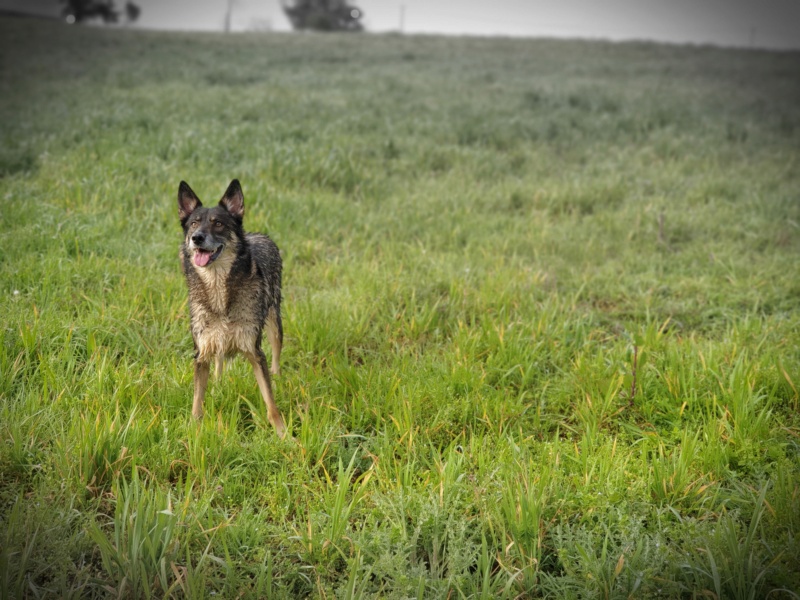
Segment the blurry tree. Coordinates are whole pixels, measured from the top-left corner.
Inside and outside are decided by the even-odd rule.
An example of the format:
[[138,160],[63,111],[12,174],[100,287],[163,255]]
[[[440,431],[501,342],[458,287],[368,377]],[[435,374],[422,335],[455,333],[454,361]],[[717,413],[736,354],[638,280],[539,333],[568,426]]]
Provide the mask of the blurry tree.
[[[116,7],[113,0],[59,0],[65,6],[62,12],[71,22],[82,22],[96,18],[100,18],[104,23],[114,23],[118,22],[120,16],[120,12]],[[130,22],[137,20],[140,15],[141,11],[140,7],[129,0],[125,6],[124,10],[127,21]]]
[[350,4],[345,0],[290,0],[289,4],[282,3],[284,11],[295,29],[303,30],[308,29],[323,31],[360,31],[364,29],[361,20],[363,13],[359,8]]
[[81,22],[95,18],[100,18],[106,23],[116,23],[119,17],[119,13],[115,7],[113,0],[59,0],[66,5],[62,12],[68,19],[71,15],[75,22]]
[[132,2],[128,1],[125,5],[125,12],[127,21],[131,23],[136,21],[139,17],[141,13],[141,8],[137,5]]

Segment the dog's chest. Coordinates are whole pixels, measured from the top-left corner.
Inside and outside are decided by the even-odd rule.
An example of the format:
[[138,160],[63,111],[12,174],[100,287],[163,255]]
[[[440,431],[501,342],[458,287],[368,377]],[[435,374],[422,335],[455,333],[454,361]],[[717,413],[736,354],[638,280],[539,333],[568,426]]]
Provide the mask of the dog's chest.
[[227,313],[228,303],[228,271],[213,269],[205,269],[198,271],[198,275],[202,283],[202,288],[195,290],[199,296],[198,300],[207,306],[207,312],[221,315]]
[[230,282],[224,277],[208,274],[203,280],[203,287],[196,290],[192,302],[192,331],[198,354],[198,360],[206,361],[218,355],[229,355],[237,352],[254,353],[261,326],[258,307],[258,294],[253,294],[249,287]]
[[251,321],[238,319],[227,316],[215,316],[211,318],[204,318],[203,314],[193,320],[193,332],[198,354],[198,360],[209,361],[214,357],[220,355],[230,355],[240,351],[246,354],[254,354],[258,332],[258,326]]

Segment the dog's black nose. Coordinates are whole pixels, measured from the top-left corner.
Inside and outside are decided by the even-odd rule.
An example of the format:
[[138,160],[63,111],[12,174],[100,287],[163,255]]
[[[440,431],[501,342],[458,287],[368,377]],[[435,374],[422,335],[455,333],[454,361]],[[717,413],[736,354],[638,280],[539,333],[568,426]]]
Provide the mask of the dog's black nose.
[[191,238],[194,243],[194,244],[199,245],[203,243],[205,239],[205,234],[201,232],[198,232],[193,234]]

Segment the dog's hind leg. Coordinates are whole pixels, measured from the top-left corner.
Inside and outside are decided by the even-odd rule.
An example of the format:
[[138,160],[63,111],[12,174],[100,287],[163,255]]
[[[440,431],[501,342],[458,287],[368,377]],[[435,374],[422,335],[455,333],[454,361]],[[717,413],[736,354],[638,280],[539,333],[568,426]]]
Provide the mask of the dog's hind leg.
[[286,433],[285,425],[279,410],[275,402],[271,387],[270,378],[267,368],[266,358],[262,350],[258,347],[255,354],[246,353],[246,355],[253,368],[257,382],[268,412],[268,418],[270,422],[274,427],[278,435],[282,440]]
[[272,360],[270,372],[274,375],[280,375],[280,366],[279,361],[282,348],[283,334],[282,324],[279,307],[271,306],[268,312],[266,324],[267,328],[267,334],[272,351]]
[[194,384],[194,393],[192,414],[195,419],[201,419],[203,416],[203,405],[209,374],[209,362],[195,361]]
[[222,376],[224,367],[224,357],[222,354],[218,354],[215,359],[215,378],[219,378]]

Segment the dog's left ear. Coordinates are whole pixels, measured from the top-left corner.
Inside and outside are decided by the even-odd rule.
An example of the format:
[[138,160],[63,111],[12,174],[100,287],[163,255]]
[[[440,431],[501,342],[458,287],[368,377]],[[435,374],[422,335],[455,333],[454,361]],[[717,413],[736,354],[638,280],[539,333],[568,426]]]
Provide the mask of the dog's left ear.
[[244,215],[244,202],[242,189],[238,180],[234,178],[220,201],[220,205],[224,207],[231,215],[241,220]]

